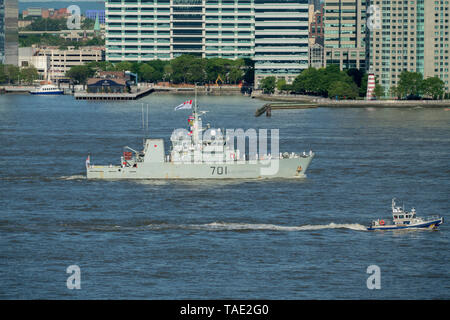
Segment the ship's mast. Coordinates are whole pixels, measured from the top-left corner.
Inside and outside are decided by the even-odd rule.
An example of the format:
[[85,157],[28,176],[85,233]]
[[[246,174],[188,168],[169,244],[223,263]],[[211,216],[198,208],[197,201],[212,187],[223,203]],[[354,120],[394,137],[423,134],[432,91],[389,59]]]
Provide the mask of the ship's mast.
[[143,145],[145,149],[145,141],[146,143],[145,134],[144,117],[144,104],[142,103],[141,102],[141,106],[142,110],[141,108],[142,113],[141,115],[142,119],[142,123],[143,139]]
[[197,86],[195,83],[195,92],[194,107],[194,112],[193,110],[194,116],[196,117],[196,121],[198,117],[198,112],[197,97]]
[[195,84],[195,94],[193,110],[194,122],[192,137],[192,140],[194,145],[196,144],[198,140],[199,128],[199,118],[198,113],[197,94],[197,84]]
[[[147,107],[146,114],[145,116],[144,109],[144,105],[142,102],[141,106],[142,110],[142,121],[143,139],[143,144],[145,149],[146,139],[148,138],[149,134],[148,128],[148,124],[149,118],[148,120],[149,114],[149,107],[147,103],[146,105],[146,109]],[[146,115],[146,120],[144,120],[144,118]]]

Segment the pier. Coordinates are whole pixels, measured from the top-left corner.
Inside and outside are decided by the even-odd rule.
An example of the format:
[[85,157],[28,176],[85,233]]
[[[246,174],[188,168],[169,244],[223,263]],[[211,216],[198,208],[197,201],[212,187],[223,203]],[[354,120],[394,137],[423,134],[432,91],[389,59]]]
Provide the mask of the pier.
[[266,116],[269,117],[271,116],[272,110],[289,109],[300,109],[317,108],[318,106],[317,104],[311,103],[295,103],[280,102],[276,103],[268,103],[257,109],[254,116],[258,117],[264,113],[266,113]]
[[139,88],[136,92],[126,93],[98,93],[78,92],[74,93],[75,100],[136,100],[148,95],[155,91],[155,89],[151,87],[147,87],[145,88]]
[[12,86],[3,86],[0,88],[0,92],[4,94],[9,93],[25,94],[24,93],[28,94],[29,92],[30,91],[35,89],[35,86],[14,86],[10,85]]

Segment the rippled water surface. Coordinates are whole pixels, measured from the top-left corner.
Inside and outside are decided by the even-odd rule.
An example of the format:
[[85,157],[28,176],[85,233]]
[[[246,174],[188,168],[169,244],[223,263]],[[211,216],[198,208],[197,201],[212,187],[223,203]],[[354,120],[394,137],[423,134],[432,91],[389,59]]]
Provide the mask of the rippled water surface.
[[[35,97],[24,95],[1,95],[0,100],[0,281],[0,298],[15,299],[111,299],[133,298],[156,299],[228,299],[450,299],[449,244],[449,224],[443,224],[439,231],[369,232],[363,227],[373,219],[390,217],[391,197],[405,200],[407,209],[414,205],[420,215],[440,214],[448,218],[450,185],[450,112],[443,109],[317,109],[272,111],[272,118],[254,117],[254,111],[265,103],[245,97],[200,97],[200,104],[207,113],[204,121],[221,128],[280,128],[280,151],[315,151],[317,155],[310,167],[306,179],[281,180],[171,181],[86,181],[84,169],[87,153],[95,164],[119,164],[123,145],[138,148],[142,146],[141,103],[149,104],[150,136],[168,138],[173,130],[186,125],[187,111],[174,112],[172,108],[191,97],[178,95],[151,95],[140,101],[106,103],[75,101],[72,96],[52,97]],[[81,270],[81,290],[68,290],[66,267],[77,264]],[[370,264],[379,266],[381,273],[381,290],[368,290],[366,283]]]

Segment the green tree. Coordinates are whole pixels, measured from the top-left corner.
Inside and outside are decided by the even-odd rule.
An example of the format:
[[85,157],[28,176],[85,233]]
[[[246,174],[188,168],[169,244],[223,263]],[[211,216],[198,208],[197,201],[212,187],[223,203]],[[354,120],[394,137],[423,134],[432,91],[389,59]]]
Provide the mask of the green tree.
[[241,65],[239,63],[235,63],[231,68],[228,74],[229,79],[233,84],[237,84],[239,81],[243,80],[244,74],[244,72]]
[[279,90],[281,92],[288,92],[292,90],[292,85],[288,84],[284,78],[279,78],[281,79],[278,79],[276,84],[277,90]]
[[397,87],[397,95],[401,97],[415,96],[419,96],[422,94],[423,82],[423,77],[421,73],[415,72],[411,72],[404,70],[400,75]]
[[193,55],[182,55],[170,61],[171,69],[170,78],[173,83],[204,83],[205,79],[205,62],[203,59]]
[[229,71],[228,69],[229,69],[231,63],[227,59],[217,58],[212,58],[207,60],[205,65],[206,81],[209,83],[213,83],[218,79],[219,75],[221,79],[225,80]]
[[375,86],[374,91],[374,95],[375,95],[377,99],[379,99],[384,96],[384,87],[377,83]]
[[367,93],[367,91],[368,75],[369,74],[365,73],[361,80],[361,82],[359,86],[359,97],[365,97]]
[[51,18],[42,18],[41,17],[34,19],[34,20],[29,26],[25,27],[25,30],[34,31],[59,31],[67,29],[67,20],[64,18],[57,19]]
[[284,78],[279,78],[276,82],[276,87],[278,91],[283,91],[285,88],[287,84],[286,79]]
[[231,83],[236,84],[240,81],[243,80],[244,74],[245,63],[243,59],[238,59],[234,60],[227,60],[231,62],[228,73],[227,77]]
[[358,94],[358,89],[355,83],[350,83],[343,81],[336,81],[332,83],[331,84],[328,90],[328,95],[331,99],[336,97],[340,99],[355,99]]
[[345,88],[352,88],[357,87],[352,77],[345,72],[340,70],[338,65],[329,65],[325,68],[317,69],[311,67],[301,72],[299,76],[297,76],[292,85],[292,89],[297,93],[311,94],[315,95],[328,96],[331,88],[331,85],[338,82],[347,84]]
[[351,68],[346,71],[346,72],[353,80],[358,87],[362,87],[361,86],[364,80],[365,76],[367,76],[366,72],[364,70],[355,68]]
[[34,44],[53,46],[63,47],[67,47],[71,46],[75,47],[90,46],[101,46],[105,44],[105,40],[98,37],[95,37],[91,39],[81,40],[79,41],[75,40],[65,39],[57,35],[44,33],[42,34],[33,34],[29,35],[27,34],[23,34],[19,35],[19,43],[20,47],[28,47]]
[[201,58],[195,57],[191,62],[188,67],[187,71],[186,78],[187,83],[195,84],[196,83],[200,84],[204,84],[205,80],[205,60]]
[[341,71],[338,65],[329,65],[324,69],[320,69],[323,73],[319,86],[320,90],[320,94],[328,93],[328,92],[334,82],[339,82],[345,83],[349,86],[345,86],[354,88],[356,85],[353,80],[345,71]]
[[108,71],[114,71],[115,69],[115,67],[113,63],[108,61],[93,61],[89,63],[88,62],[87,66],[95,70]]
[[243,81],[248,84],[253,84],[254,82],[254,76],[255,72],[254,67],[255,69],[255,64],[253,60],[249,58],[243,58],[244,64],[244,72]]
[[178,57],[175,58],[170,61],[171,68],[172,66],[170,77],[171,81],[177,84],[180,83],[186,83],[187,78],[187,73],[192,60],[195,57],[188,55],[182,55]]
[[128,61],[122,61],[114,65],[115,71],[132,71],[133,67],[133,63]]
[[7,79],[4,66],[3,64],[0,64],[0,84],[6,83],[7,81]]
[[163,80],[168,81],[166,80],[171,80],[173,72],[173,68],[171,64],[170,63],[164,66],[164,71]]
[[20,69],[18,66],[10,65],[1,65],[0,63],[1,68],[0,75],[0,81],[4,83],[13,84],[18,83],[20,75]]
[[145,63],[144,63],[139,67],[139,71],[138,73],[142,81],[150,81],[153,79],[153,75],[155,71],[155,69],[151,66]]
[[433,99],[437,99],[441,98],[444,94],[445,90],[445,83],[440,78],[435,76],[436,77],[430,77],[424,80],[423,81],[422,85],[423,93],[433,98]]
[[155,82],[164,80],[164,67],[170,63],[168,61],[164,61],[157,59],[159,60],[153,60],[146,62],[146,63],[152,67],[153,67],[154,71],[152,75],[152,78],[147,81]]
[[95,20],[86,18],[81,22],[81,26],[80,26],[82,30],[94,30]]
[[93,37],[92,39],[88,39],[83,42],[82,43],[83,46],[104,46],[105,44],[105,39],[103,39],[100,37]]
[[23,68],[20,71],[20,79],[27,84],[32,84],[34,80],[38,79],[39,75],[37,69],[33,66],[29,66],[31,67]]
[[260,87],[263,91],[263,93],[269,94],[273,94],[275,91],[276,82],[276,78],[274,76],[271,76],[264,78],[261,80]]
[[88,78],[93,76],[96,73],[93,69],[86,65],[80,65],[78,66],[74,66],[69,69],[66,74],[69,78],[70,78],[76,83],[85,85],[87,81]]
[[298,93],[311,94],[320,94],[321,89],[320,84],[323,80],[322,77],[324,73],[314,68],[311,67],[302,71],[299,76],[294,79],[292,86],[293,90]]

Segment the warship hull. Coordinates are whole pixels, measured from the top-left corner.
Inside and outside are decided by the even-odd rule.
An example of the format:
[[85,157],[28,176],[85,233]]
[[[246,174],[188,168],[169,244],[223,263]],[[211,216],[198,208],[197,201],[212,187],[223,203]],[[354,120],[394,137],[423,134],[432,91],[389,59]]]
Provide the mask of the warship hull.
[[113,180],[118,179],[250,179],[285,178],[302,178],[306,177],[305,173],[314,156],[313,154],[306,157],[302,157],[264,161],[235,161],[228,163],[178,163],[174,162],[138,163],[134,166],[99,166],[93,165],[87,167],[87,179],[109,179]]

